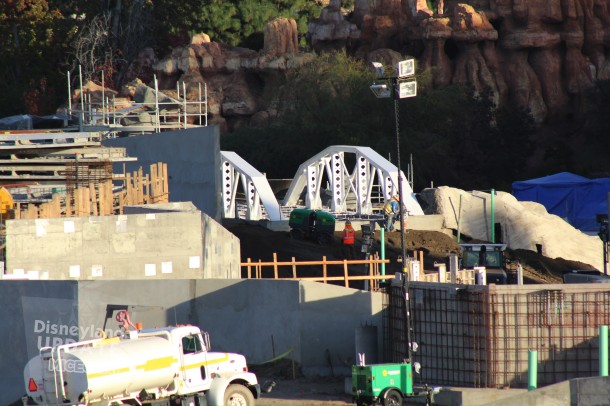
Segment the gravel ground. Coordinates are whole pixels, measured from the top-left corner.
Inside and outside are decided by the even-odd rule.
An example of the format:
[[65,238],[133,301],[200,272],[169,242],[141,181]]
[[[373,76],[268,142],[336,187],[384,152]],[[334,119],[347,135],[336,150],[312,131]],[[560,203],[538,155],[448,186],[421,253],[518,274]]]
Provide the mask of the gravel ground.
[[[262,393],[261,397],[257,402],[257,406],[274,406],[285,405],[289,406],[306,405],[316,406],[327,405],[352,405],[351,400],[351,396],[344,393],[344,378],[334,377],[327,377],[305,378],[301,377],[296,379],[272,379],[275,384],[269,393]],[[258,379],[262,387],[266,387],[265,383],[269,381],[269,378]]]

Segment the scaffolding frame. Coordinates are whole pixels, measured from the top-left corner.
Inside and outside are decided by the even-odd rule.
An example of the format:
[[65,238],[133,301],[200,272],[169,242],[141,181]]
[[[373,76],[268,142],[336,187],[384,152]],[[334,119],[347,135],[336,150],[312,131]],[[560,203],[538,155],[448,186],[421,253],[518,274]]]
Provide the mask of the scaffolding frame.
[[74,108],[71,95],[71,82],[70,73],[67,74],[68,82],[68,117],[77,116],[79,123],[79,131],[91,131],[90,128],[106,133],[105,138],[114,138],[120,134],[143,133],[157,133],[162,131],[204,127],[208,125],[207,83],[197,83],[197,94],[194,100],[187,99],[187,87],[184,81],[176,83],[176,98],[163,101],[159,100],[158,80],[155,74],[153,91],[155,98],[154,103],[146,102],[137,103],[131,100],[117,99],[114,94],[109,97],[105,93],[103,72],[102,75],[101,101],[94,101],[91,94],[83,91],[82,73],[79,66],[80,101],[78,104],[81,108]]

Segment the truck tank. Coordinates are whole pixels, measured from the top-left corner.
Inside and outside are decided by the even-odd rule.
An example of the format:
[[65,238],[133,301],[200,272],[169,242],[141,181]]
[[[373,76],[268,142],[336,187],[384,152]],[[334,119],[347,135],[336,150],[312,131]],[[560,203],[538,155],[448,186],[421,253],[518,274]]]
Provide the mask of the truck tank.
[[[180,370],[179,354],[175,345],[163,337],[154,336],[129,339],[115,339],[101,340],[96,346],[71,348],[68,344],[64,350],[60,352],[60,357],[54,350],[52,362],[50,351],[45,352],[29,361],[25,369],[26,383],[31,376],[37,377],[44,375],[44,388],[38,388],[45,391],[48,403],[65,400],[69,402],[83,402],[86,398],[90,401],[102,398],[108,399],[130,393],[139,392],[143,389],[164,388],[171,389],[174,378],[179,376]],[[63,373],[61,374],[52,367],[61,364]],[[36,401],[36,392],[31,392],[28,387],[28,394]],[[62,392],[62,379],[64,388]]]

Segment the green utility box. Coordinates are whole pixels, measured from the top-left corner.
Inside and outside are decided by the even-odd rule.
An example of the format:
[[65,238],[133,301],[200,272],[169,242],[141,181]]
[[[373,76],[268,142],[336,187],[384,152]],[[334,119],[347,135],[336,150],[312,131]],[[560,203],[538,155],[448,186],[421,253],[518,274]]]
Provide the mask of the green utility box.
[[296,239],[309,239],[317,241],[319,244],[326,245],[331,243],[335,229],[335,217],[330,213],[319,210],[296,208],[291,212],[289,220],[289,225],[291,229],[291,236]]
[[401,406],[404,398],[413,396],[413,384],[412,367],[410,363],[401,363],[397,364],[382,364],[359,366],[352,366],[352,387],[354,399],[358,406],[365,405],[381,404],[384,405]]

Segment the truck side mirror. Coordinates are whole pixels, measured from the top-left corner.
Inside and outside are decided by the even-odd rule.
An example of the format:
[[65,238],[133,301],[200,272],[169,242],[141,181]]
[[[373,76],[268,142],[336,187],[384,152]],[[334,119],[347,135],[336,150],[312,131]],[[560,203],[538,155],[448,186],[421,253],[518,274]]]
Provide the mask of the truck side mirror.
[[211,346],[209,333],[204,331],[202,332],[203,342],[205,346],[205,351],[211,351]]

